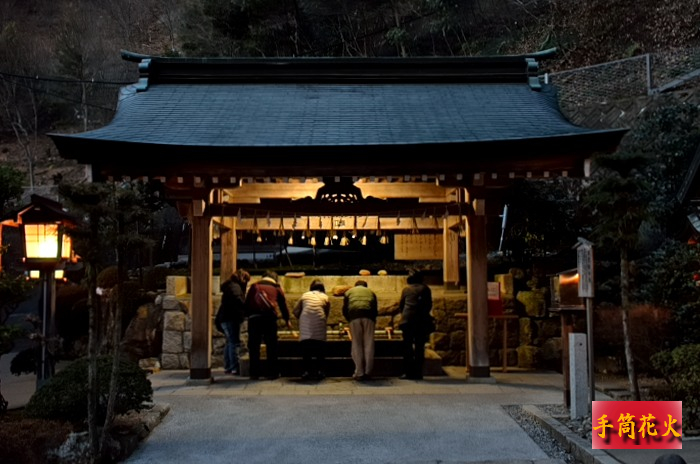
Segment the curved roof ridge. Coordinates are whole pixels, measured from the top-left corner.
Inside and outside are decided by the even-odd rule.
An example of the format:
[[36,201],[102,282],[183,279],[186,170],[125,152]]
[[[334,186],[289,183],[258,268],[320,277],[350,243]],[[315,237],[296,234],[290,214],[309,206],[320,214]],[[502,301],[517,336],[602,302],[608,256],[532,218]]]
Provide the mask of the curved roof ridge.
[[259,58],[241,57],[168,57],[144,55],[122,50],[122,58],[128,61],[138,62],[142,79],[148,79],[148,83],[253,82],[269,82],[273,83],[292,82],[389,82],[393,83],[414,82],[465,82],[514,83],[531,82],[539,73],[538,59],[548,58],[554,55],[556,48],[522,55],[452,57],[391,57],[375,58],[353,57],[270,57]]

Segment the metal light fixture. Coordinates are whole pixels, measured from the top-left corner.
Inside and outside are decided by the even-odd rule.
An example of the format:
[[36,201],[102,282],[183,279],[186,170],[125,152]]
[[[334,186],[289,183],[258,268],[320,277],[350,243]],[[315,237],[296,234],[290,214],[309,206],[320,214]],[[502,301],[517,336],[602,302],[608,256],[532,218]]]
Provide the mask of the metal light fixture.
[[361,189],[354,185],[351,177],[323,177],[324,185],[317,190],[315,200],[322,203],[341,204],[353,204],[362,202],[363,200]]
[[307,216],[307,221],[306,228],[302,235],[302,240],[306,240],[307,238],[314,241],[310,244],[315,247],[315,238],[313,237],[312,236],[310,228],[310,216]]
[[253,227],[254,231],[257,235],[256,240],[257,243],[262,243],[263,241],[258,225],[257,217],[254,217],[253,222]]

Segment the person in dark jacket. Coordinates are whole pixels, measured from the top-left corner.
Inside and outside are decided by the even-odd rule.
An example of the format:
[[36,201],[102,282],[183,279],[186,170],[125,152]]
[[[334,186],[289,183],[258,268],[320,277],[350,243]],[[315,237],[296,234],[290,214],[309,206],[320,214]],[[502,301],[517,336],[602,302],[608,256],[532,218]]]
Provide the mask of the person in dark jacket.
[[247,284],[250,279],[250,274],[243,269],[239,269],[232,274],[229,279],[223,282],[220,287],[222,294],[221,304],[217,312],[215,322],[217,329],[225,335],[226,339],[226,344],[224,348],[224,368],[226,374],[237,375],[240,373],[239,351],[241,343],[240,331],[241,325],[245,317],[245,296]]
[[402,332],[404,374],[399,377],[403,379],[410,379],[419,380],[423,378],[423,367],[425,356],[424,351],[432,322],[431,310],[432,306],[432,294],[430,289],[423,281],[423,274],[416,270],[410,270],[407,280],[407,285],[402,291],[399,307],[401,314],[401,321],[399,327]]
[[245,306],[248,319],[248,340],[250,380],[258,380],[261,375],[260,348],[264,339],[266,347],[266,377],[272,381],[280,376],[278,362],[278,318],[282,318],[289,329],[291,329],[290,315],[284,292],[278,282],[278,277],[276,273],[268,270],[264,272],[260,280],[251,285],[246,296]]
[[351,338],[351,355],[355,365],[353,380],[366,380],[370,378],[373,367],[375,346],[374,335],[376,320],[378,313],[377,297],[373,291],[368,288],[366,281],[358,280],[354,287],[347,290],[344,295],[344,301],[342,311],[344,317],[349,322]]

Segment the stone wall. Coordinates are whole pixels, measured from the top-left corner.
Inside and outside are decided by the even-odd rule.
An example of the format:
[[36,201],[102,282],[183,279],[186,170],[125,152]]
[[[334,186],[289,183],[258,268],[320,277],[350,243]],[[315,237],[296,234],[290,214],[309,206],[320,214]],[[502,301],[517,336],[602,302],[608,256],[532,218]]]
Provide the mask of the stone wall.
[[[508,349],[504,355],[502,347],[502,325],[492,320],[489,325],[490,355],[490,365],[495,366],[502,365],[502,356],[506,355],[508,365],[527,368],[549,365],[556,369],[560,364],[560,328],[558,316],[549,315],[541,298],[537,297],[527,305],[524,313],[519,318],[508,322]],[[280,277],[280,283],[285,291],[290,310],[310,285],[311,281],[317,278],[323,281],[332,303],[328,324],[330,330],[337,330],[339,325],[346,322],[342,316],[343,297],[333,296],[333,292],[353,285],[359,279],[367,281],[369,286],[377,295],[379,306],[377,329],[383,329],[389,326],[398,327],[401,318],[394,314],[398,309],[401,290],[406,284],[406,276],[305,276],[301,277]],[[163,297],[163,343],[161,363],[163,369],[188,369],[191,333],[189,278],[182,276],[169,276],[166,293]],[[446,290],[441,286],[431,286],[433,297],[433,314],[436,320],[436,330],[429,339],[430,348],[440,356],[444,366],[466,366],[466,321],[455,314],[467,312],[467,294],[462,290]],[[226,340],[214,327],[212,318],[212,368],[223,366],[222,351]],[[516,299],[512,294],[512,277],[505,275],[500,278],[506,311],[513,313]],[[214,280],[213,314],[220,303],[219,280],[217,275]],[[246,326],[244,322],[242,329],[243,343],[247,339]],[[293,327],[297,329],[297,320],[292,316]]]

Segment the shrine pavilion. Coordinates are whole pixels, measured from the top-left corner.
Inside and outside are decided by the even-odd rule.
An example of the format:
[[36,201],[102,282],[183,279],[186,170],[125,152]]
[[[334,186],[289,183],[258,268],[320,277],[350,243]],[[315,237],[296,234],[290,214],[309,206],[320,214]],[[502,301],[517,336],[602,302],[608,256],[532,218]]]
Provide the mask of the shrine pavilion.
[[[538,61],[551,56],[553,50],[520,56],[388,58],[170,58],[122,52],[122,58],[139,64],[139,81],[121,89],[116,114],[110,123],[98,129],[74,134],[50,134],[62,157],[90,166],[93,182],[140,178],[160,183],[165,196],[191,224],[191,330],[190,379],[208,379],[211,375],[213,225],[221,231],[221,276],[228,276],[237,267],[238,231],[366,232],[396,234],[396,242],[409,254],[416,237],[429,236],[441,251],[443,286],[458,291],[461,277],[466,283],[468,307],[468,370],[470,378],[490,377],[487,331],[487,224],[500,214],[499,194],[517,178],[585,177],[592,156],[615,151],[626,129],[595,130],[571,124],[559,108],[555,88],[541,78]],[[466,275],[460,277],[459,241],[466,250]]]

